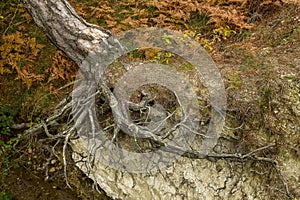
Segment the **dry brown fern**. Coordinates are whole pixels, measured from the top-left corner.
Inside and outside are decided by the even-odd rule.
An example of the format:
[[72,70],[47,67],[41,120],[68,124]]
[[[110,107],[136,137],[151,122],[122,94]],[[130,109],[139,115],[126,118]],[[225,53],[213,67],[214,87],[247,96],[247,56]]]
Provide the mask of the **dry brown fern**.
[[17,32],[12,34],[6,35],[2,37],[2,43],[0,47],[0,58],[1,56],[0,65],[0,74],[11,73],[17,72],[17,79],[21,79],[25,83],[28,88],[30,88],[33,82],[36,82],[44,80],[44,76],[42,75],[35,74],[33,64],[37,59],[40,51],[43,47],[43,45],[37,43],[35,38],[27,37],[20,32]]

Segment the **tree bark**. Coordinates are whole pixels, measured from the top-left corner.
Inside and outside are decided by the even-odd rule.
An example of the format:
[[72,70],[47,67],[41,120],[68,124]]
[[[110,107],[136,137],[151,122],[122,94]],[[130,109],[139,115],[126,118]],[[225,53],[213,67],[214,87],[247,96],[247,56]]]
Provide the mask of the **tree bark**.
[[23,0],[24,3],[36,24],[43,29],[46,34],[57,48],[61,50],[71,59],[79,66],[89,53],[94,52],[101,52],[104,50],[99,48],[101,46],[98,44],[105,44],[107,49],[111,46],[117,46],[119,43],[113,43],[107,40],[111,35],[109,31],[87,22],[77,14],[68,1],[64,0]]

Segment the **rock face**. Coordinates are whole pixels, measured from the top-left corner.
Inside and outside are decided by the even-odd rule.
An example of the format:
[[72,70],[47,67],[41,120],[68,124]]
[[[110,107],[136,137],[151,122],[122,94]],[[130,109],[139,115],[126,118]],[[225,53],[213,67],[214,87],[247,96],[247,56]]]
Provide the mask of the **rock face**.
[[[115,199],[173,199],[240,199],[244,197],[246,199],[271,199],[270,189],[267,189],[267,184],[268,174],[272,174],[272,169],[263,170],[266,174],[261,176],[253,168],[250,163],[246,164],[240,164],[228,162],[224,160],[220,160],[213,162],[206,160],[191,160],[187,158],[181,158],[170,167],[167,167],[156,174],[131,174],[113,169],[96,161],[95,166],[89,169],[80,155],[87,152],[85,146],[88,143],[81,138],[73,142],[74,149],[73,158],[76,161],[83,161],[77,163],[77,166],[91,178],[96,181],[105,192],[111,197]],[[296,174],[300,172],[293,169],[285,169]],[[278,188],[283,187],[279,185]]]
[[[230,184],[228,181],[230,175],[230,171],[225,161],[219,161],[214,163],[206,160],[190,160],[186,158],[181,158],[171,167],[167,167],[157,174],[130,174],[126,172],[122,172],[115,170],[103,165],[99,162],[96,162],[94,167],[90,171],[85,167],[84,163],[78,163],[78,167],[81,169],[100,185],[100,187],[106,191],[108,195],[116,199],[197,199],[214,199],[223,195],[221,192],[225,186],[224,191],[229,192],[230,188],[226,188],[226,184]],[[74,152],[79,152],[73,154],[73,159],[78,161],[82,159],[79,153],[87,152],[86,146],[88,142],[82,139],[79,139],[73,142],[74,148]]]
[[[253,168],[250,163],[243,165],[220,160],[213,162],[206,160],[191,160],[187,158],[181,158],[172,166],[166,168],[159,173],[155,174],[131,174],[113,169],[98,162],[95,162],[95,167],[88,169],[85,162],[78,162],[77,166],[92,179],[97,182],[102,189],[111,197],[115,199],[206,199],[240,199],[243,197],[246,199],[272,199],[272,195],[267,183],[270,178],[276,181],[272,183],[272,187],[284,190],[277,179],[271,168],[265,169],[260,172]],[[80,155],[86,151],[84,145],[86,141],[79,139],[74,144],[73,160],[78,161],[84,161]],[[295,163],[288,163],[289,168],[283,168],[284,173],[286,178],[294,180],[296,184],[299,178],[295,175],[300,173],[299,168],[292,167],[300,164]],[[258,173],[266,173],[261,175]]]

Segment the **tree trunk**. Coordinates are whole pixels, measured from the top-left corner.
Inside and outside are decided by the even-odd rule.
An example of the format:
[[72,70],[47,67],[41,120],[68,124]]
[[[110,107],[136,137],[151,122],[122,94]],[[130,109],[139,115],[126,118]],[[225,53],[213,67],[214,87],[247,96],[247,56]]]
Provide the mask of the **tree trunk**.
[[82,61],[87,57],[90,52],[96,51],[103,52],[99,47],[101,43],[107,45],[107,47],[117,45],[115,44],[110,44],[107,40],[112,34],[108,31],[103,29],[98,26],[88,23],[77,14],[68,1],[64,0],[23,0],[26,7],[37,25],[42,28],[47,35],[56,47],[61,50],[78,65],[81,65]]

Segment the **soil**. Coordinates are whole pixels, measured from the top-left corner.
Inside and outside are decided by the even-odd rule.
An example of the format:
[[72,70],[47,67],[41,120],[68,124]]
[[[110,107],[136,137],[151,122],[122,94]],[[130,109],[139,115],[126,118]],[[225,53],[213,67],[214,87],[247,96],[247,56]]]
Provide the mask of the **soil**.
[[81,199],[76,196],[72,190],[68,188],[63,184],[53,181],[45,181],[43,177],[44,174],[37,173],[33,171],[28,171],[25,167],[20,167],[16,169],[11,169],[6,177],[2,177],[2,183],[1,190],[11,194],[12,199],[25,199],[23,200],[32,199],[36,199],[47,200],[45,199],[53,200],[76,199]]

